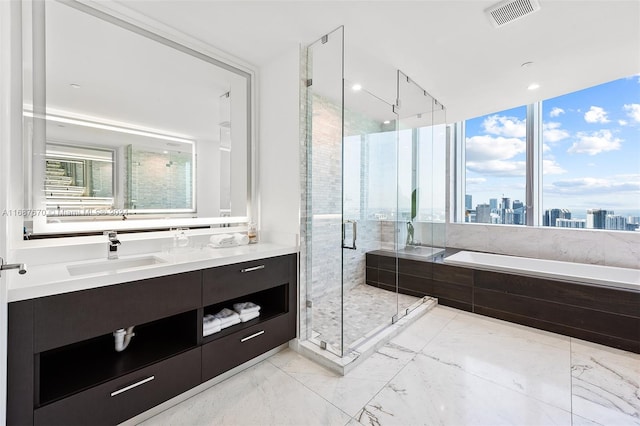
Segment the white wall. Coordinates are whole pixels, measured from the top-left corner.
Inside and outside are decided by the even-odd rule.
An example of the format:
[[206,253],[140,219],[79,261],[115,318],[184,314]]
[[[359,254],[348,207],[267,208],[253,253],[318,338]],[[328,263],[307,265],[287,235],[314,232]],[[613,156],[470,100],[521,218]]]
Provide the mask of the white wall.
[[259,137],[258,141],[259,171],[258,190],[260,194],[261,230],[271,233],[299,234],[300,192],[300,163],[299,120],[300,48],[296,45],[260,69],[259,92]]

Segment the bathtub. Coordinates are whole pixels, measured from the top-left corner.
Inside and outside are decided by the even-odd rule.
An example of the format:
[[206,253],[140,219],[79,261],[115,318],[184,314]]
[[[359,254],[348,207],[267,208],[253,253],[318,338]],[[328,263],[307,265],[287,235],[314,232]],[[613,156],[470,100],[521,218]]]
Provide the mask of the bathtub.
[[553,279],[627,289],[640,291],[640,270],[636,269],[606,266],[529,258],[477,252],[461,251],[445,258],[444,263],[456,266],[460,266],[490,271],[503,272],[536,277],[541,277]]

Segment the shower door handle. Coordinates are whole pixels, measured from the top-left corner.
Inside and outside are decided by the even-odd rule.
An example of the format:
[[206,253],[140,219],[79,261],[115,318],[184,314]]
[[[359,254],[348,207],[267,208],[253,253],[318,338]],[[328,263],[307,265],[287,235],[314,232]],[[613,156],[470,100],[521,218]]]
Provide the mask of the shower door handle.
[[[356,250],[357,228],[357,222],[354,220],[347,220],[343,222],[342,227],[342,248]],[[351,245],[349,246],[345,244],[346,234],[346,226],[347,224],[351,224],[352,230],[352,238]]]

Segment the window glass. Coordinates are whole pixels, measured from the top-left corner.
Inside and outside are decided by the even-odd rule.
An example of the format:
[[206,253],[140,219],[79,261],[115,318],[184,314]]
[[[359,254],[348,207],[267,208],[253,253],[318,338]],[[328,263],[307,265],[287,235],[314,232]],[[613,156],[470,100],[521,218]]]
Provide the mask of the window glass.
[[624,230],[634,230],[638,227],[640,210],[640,76],[617,80],[547,100],[543,102],[543,226]]
[[465,222],[521,225],[525,224],[526,150],[526,106],[512,109],[471,119],[465,121],[465,142],[464,146],[466,162]]

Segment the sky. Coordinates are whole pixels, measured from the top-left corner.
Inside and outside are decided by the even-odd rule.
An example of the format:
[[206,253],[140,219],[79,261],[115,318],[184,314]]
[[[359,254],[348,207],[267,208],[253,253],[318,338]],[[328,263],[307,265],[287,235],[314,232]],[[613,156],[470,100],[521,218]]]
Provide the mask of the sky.
[[[571,210],[572,218],[586,218],[586,209],[595,208],[613,210],[617,214],[640,216],[640,74],[568,94],[542,102],[543,130],[543,209],[564,208]],[[489,203],[489,199],[503,197],[524,201],[525,197],[526,106],[512,109],[472,119],[466,121],[466,193],[473,196],[473,209],[479,203]]]

